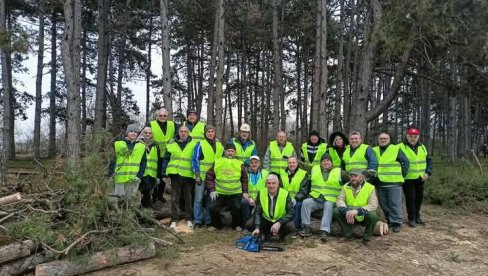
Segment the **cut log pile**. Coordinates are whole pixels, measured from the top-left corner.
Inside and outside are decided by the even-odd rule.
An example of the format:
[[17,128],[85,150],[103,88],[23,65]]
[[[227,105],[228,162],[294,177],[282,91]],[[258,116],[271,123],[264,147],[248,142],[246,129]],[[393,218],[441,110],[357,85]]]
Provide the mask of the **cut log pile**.
[[[66,204],[66,190],[50,191],[41,194],[23,195],[18,193],[4,197],[0,197],[0,276],[7,275],[18,275],[35,270],[35,275],[76,275],[98,270],[120,264],[151,258],[156,255],[156,248],[172,245],[173,243],[159,237],[153,237],[156,227],[170,231],[168,227],[149,217],[137,208],[131,208],[129,201],[108,199],[100,201],[110,205],[106,206],[108,212],[115,217],[113,222],[104,217],[95,224],[96,229],[87,229],[82,225],[78,225],[69,217],[87,210],[72,210],[73,205]],[[116,240],[120,233],[118,229],[126,225],[118,225],[114,222],[118,215],[123,216],[129,216],[134,223],[128,226],[135,234],[133,243],[121,246],[117,244],[105,250],[96,250],[107,240]],[[35,219],[41,216],[45,216],[51,224],[49,228],[56,229],[56,225],[60,225],[59,232],[55,232],[56,239],[43,238],[43,233],[32,233],[17,225],[26,221],[33,220],[32,225],[26,224],[21,226],[37,227]],[[16,233],[19,229],[26,230],[22,233]],[[84,255],[83,258],[75,258],[79,255]],[[176,233],[170,233],[181,239]],[[80,231],[80,227],[85,229]]]

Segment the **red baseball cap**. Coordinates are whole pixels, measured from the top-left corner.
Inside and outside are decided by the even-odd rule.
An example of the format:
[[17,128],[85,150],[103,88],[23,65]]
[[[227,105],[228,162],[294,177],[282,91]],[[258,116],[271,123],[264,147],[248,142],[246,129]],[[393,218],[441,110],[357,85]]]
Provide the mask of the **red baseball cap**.
[[407,134],[410,135],[420,135],[420,133],[419,129],[412,127],[407,129]]

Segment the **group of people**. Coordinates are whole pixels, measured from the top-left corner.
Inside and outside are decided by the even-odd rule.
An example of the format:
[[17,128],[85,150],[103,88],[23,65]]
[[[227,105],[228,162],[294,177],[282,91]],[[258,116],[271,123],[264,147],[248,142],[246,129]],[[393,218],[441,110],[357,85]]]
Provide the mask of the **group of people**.
[[409,227],[424,225],[420,213],[423,197],[424,183],[432,174],[432,163],[425,146],[419,142],[420,131],[413,127],[407,129],[405,140],[395,145],[386,131],[378,135],[378,146],[374,147],[364,144],[360,133],[353,131],[347,136],[340,132],[333,132],[327,142],[315,131],[310,132],[308,141],[302,144],[299,156],[284,131],[278,131],[275,140],[270,141],[262,161],[258,154],[256,144],[251,138],[251,127],[247,124],[242,124],[237,135],[223,144],[216,138],[216,128],[200,121],[196,110],[188,110],[186,120],[180,126],[168,119],[168,112],[164,108],[157,111],[156,118],[141,131],[134,125],[127,126],[126,137],[114,143],[115,159],[109,170],[115,184],[114,195],[129,197],[141,191],[141,206],[148,207],[157,200],[165,201],[163,196],[166,184],[171,183],[171,228],[175,230],[181,210],[189,227],[197,229],[204,227],[223,228],[222,213],[227,208],[232,218],[230,226],[238,231],[247,230],[266,239],[275,236],[282,238],[289,234],[306,237],[312,235],[311,217],[313,212],[321,210],[320,237],[323,242],[328,240],[333,218],[340,224],[344,238],[352,237],[352,225],[365,224],[364,242],[370,241],[378,218],[376,211],[379,203],[386,219],[393,232],[399,232],[403,223],[402,210],[403,194],[405,195]]

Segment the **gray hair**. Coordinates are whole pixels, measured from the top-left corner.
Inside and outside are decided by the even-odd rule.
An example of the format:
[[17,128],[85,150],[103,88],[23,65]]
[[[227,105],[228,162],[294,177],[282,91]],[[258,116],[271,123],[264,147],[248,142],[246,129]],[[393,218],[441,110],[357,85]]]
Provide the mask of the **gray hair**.
[[169,114],[167,110],[168,109],[163,108],[159,109],[156,113],[157,115],[161,113],[164,113]]
[[279,180],[277,175],[273,174],[269,174],[266,179],[266,181],[270,180],[274,180],[279,183]]

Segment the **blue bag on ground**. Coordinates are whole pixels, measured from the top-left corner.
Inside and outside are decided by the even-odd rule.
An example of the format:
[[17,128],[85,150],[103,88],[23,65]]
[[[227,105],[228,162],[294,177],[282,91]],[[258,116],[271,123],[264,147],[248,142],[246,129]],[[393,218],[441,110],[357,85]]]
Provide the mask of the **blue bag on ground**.
[[250,252],[259,252],[260,250],[260,245],[259,238],[251,235],[247,235],[236,241],[236,248]]

